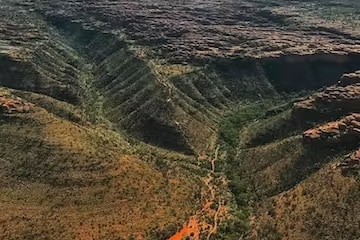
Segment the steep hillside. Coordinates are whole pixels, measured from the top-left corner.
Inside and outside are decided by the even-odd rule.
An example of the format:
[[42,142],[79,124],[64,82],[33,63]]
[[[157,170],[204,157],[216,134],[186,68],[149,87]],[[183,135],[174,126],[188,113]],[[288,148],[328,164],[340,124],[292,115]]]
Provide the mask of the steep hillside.
[[257,213],[260,214],[252,220],[256,223],[256,238],[263,239],[358,239],[360,236],[358,228],[359,218],[359,182],[352,176],[343,176],[339,170],[335,170],[328,164],[300,184],[290,190],[280,194],[263,204]]
[[[19,41],[19,47],[11,51],[12,56],[18,54],[22,57],[17,60],[18,68],[5,74],[9,78],[13,77],[20,80],[14,82],[3,78],[4,86],[44,93],[58,99],[77,104],[87,102],[93,108],[89,109],[94,118],[106,118],[117,128],[125,130],[131,135],[148,143],[189,154],[206,150],[208,145],[208,139],[216,133],[216,128],[223,114],[240,102],[258,100],[277,97],[281,93],[316,89],[325,85],[333,84],[345,72],[355,71],[360,63],[360,56],[357,46],[343,40],[334,40],[333,44],[339,45],[342,41],[343,50],[324,51],[317,41],[301,54],[280,44],[278,52],[269,51],[266,56],[258,56],[249,52],[240,58],[225,58],[219,53],[201,64],[190,58],[175,62],[167,55],[157,55],[151,43],[138,43],[140,35],[122,34],[122,27],[115,25],[120,15],[113,14],[122,6],[120,2],[102,3],[65,2],[61,7],[55,2],[37,4],[18,1],[16,5],[9,4],[11,8],[20,9],[19,17],[14,19],[5,14],[4,29],[11,32],[12,21],[22,24],[25,28],[17,30],[26,36],[30,35],[25,24],[30,24],[35,36],[35,40]],[[97,12],[92,12],[92,7],[101,11],[109,18],[100,20]],[[9,57],[10,51],[6,52],[4,63],[11,64],[16,59]],[[175,49],[174,53],[180,51],[175,43],[171,43],[172,36],[168,36],[170,45]],[[38,14],[25,12],[31,5]],[[277,25],[267,27],[272,31],[278,32]],[[253,16],[261,18],[263,13],[259,12]],[[6,35],[12,42],[16,36]],[[156,42],[155,46],[160,48],[164,46]],[[337,38],[329,33],[329,39]],[[60,7],[64,11],[54,11]],[[268,31],[262,28],[259,33]],[[150,32],[145,39],[151,38]],[[125,31],[132,31],[129,26]],[[315,36],[321,33],[312,32]],[[12,46],[11,42],[5,46]],[[29,42],[37,46],[28,45]],[[292,41],[298,42],[295,37]],[[23,52],[28,54],[21,56]]]
[[[250,124],[240,134],[240,148],[236,158],[243,164],[237,168],[246,175],[248,187],[247,192],[255,203],[252,207],[254,211],[251,221],[253,231],[251,238],[262,239],[357,239],[360,235],[357,225],[359,221],[359,168],[360,164],[358,152],[359,144],[359,84],[360,78],[358,72],[343,75],[337,84],[296,102],[291,112],[285,109],[273,117],[262,115],[262,119]],[[311,127],[301,135],[300,131]],[[332,122],[323,122],[334,119]],[[283,132],[277,130],[283,128]]]
[[[115,132],[86,124],[79,124],[60,118],[41,107],[38,102],[39,96],[30,96],[26,93],[1,89],[1,139],[0,143],[1,153],[1,174],[2,178],[1,195],[1,239],[28,239],[32,238],[51,239],[104,239],[126,239],[130,236],[151,238],[151,234],[162,231],[166,234],[171,234],[192,212],[200,203],[201,184],[192,171],[182,171],[181,164],[176,168],[172,167],[172,158],[182,159],[175,154],[149,154],[145,148],[131,145]],[[53,101],[64,111],[72,112],[67,104]],[[17,94],[33,99],[32,103],[16,96]],[[183,163],[190,160],[183,158]],[[141,220],[141,225],[137,224]]]

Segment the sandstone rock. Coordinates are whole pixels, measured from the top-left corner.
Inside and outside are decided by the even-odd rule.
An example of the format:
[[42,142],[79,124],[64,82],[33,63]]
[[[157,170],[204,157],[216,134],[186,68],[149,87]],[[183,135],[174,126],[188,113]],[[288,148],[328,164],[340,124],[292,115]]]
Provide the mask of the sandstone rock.
[[335,168],[340,168],[344,170],[355,169],[359,169],[360,167],[360,149],[359,149],[354,152],[344,157],[344,159],[340,162],[335,165]]
[[360,112],[360,82],[358,82],[360,79],[360,71],[356,71],[355,73],[347,74],[343,75],[341,79],[337,85],[333,85],[306,98],[301,99],[294,104],[293,113],[294,117],[301,120],[309,120],[318,119],[322,117],[340,117],[349,113],[354,112]]
[[[190,60],[210,60],[216,58],[240,57],[249,56],[258,58],[269,57],[277,57],[287,55],[310,55],[321,52],[321,59],[341,62],[346,59],[348,53],[360,53],[359,40],[353,36],[360,36],[360,33],[349,24],[342,22],[341,31],[337,21],[325,21],[315,15],[307,17],[298,10],[309,7],[300,1],[291,3],[291,7],[285,7],[288,3],[281,1],[280,7],[268,5],[265,1],[232,1],[206,0],[199,3],[195,1],[167,1],[163,0],[153,1],[136,1],[74,0],[59,1],[55,0],[48,1],[27,1],[26,7],[36,9],[55,21],[63,23],[66,19],[83,24],[90,28],[99,29],[109,32],[118,32],[125,33],[129,39],[146,46],[153,50],[154,54],[177,62]],[[336,53],[337,57],[333,58],[331,53]]]
[[344,74],[341,78],[339,82],[339,85],[344,87],[345,86],[349,85],[354,84],[360,83],[360,70],[353,73]]
[[24,101],[20,99],[15,99],[7,97],[1,96],[0,99],[0,114],[7,114],[20,113],[24,113],[29,112],[33,105]]
[[303,134],[303,139],[305,143],[319,142],[330,143],[341,143],[339,142],[355,139],[360,140],[360,130],[359,132],[360,124],[360,114],[355,113],[340,119],[342,120],[327,123],[315,128],[307,130]]

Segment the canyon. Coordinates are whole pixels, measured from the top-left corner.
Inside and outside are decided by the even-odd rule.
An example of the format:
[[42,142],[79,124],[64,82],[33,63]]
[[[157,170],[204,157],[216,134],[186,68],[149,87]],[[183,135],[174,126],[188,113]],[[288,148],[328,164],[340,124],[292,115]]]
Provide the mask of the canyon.
[[357,226],[359,222],[360,72],[360,5],[355,1],[292,1],[174,0],[170,1],[84,0],[47,1],[39,0],[0,0],[0,18],[0,175],[3,179],[0,186],[0,239],[253,239],[357,239],[360,235]]

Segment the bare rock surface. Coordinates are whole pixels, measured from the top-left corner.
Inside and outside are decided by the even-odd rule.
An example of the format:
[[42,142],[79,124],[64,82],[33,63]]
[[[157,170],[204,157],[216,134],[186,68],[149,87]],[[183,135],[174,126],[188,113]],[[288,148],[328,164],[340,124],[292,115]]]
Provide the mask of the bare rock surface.
[[[340,79],[337,84],[329,87],[295,103],[293,111],[293,117],[298,118],[298,121],[314,120],[314,119],[326,121],[323,124],[307,130],[303,134],[303,142],[308,146],[317,148],[318,147],[323,148],[336,147],[340,149],[352,149],[357,148],[360,144],[360,71],[354,71],[356,72],[344,74]],[[334,168],[348,169],[359,168],[360,150],[357,150],[343,157],[343,160],[336,164]],[[338,120],[332,121],[328,121],[335,118]]]
[[336,143],[340,143],[346,138],[350,140],[355,139],[360,139],[360,114],[355,113],[350,115],[349,115],[342,119],[338,121],[330,122],[310,130],[305,131],[303,135],[304,141],[308,142],[317,141],[322,141]]
[[0,94],[0,115],[5,114],[24,113],[29,112],[33,106],[33,104],[27,102],[21,99],[16,97],[12,97],[5,95]]
[[[67,21],[81,24],[89,29],[96,29],[116,34],[145,47],[151,55],[160,56],[177,62],[188,61],[207,61],[217,58],[242,57],[253,57],[257,58],[299,55],[307,55],[317,53],[344,55],[360,52],[360,32],[353,24],[354,19],[349,19],[340,23],[337,19],[333,20],[326,19],[325,13],[330,7],[323,10],[324,16],[312,13],[313,9],[327,4],[310,3],[275,1],[211,1],[207,0],[195,1],[130,1],[118,0],[114,1],[96,0],[85,1],[81,0],[52,1],[24,1],[16,0],[20,4],[35,9],[58,24],[63,24]],[[357,7],[345,2],[344,7]]]
[[344,170],[360,169],[360,149],[359,149],[354,152],[345,156],[343,160],[335,165],[335,168],[340,168]]
[[315,118],[322,115],[325,116],[340,116],[346,114],[350,112],[358,112],[360,109],[360,72],[358,71],[352,73],[344,74],[339,81],[338,84],[328,87],[321,91],[317,92],[310,96],[302,99],[294,104],[294,108],[293,113],[296,118],[303,119],[310,119]]
[[344,87],[349,85],[356,84],[360,83],[360,70],[353,73],[344,74],[341,78],[339,82],[339,85]]

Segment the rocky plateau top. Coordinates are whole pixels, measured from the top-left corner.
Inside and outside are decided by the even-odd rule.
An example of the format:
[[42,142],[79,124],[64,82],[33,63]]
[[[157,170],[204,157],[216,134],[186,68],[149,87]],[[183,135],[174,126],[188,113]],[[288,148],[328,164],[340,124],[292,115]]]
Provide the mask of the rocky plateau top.
[[[351,53],[360,53],[360,32],[350,17],[345,17],[343,21],[327,19],[312,10],[321,7],[313,3],[306,3],[295,1],[288,3],[273,1],[211,1],[207,0],[193,1],[180,0],[168,1],[141,1],[69,0],[59,2],[55,0],[47,1],[32,1],[16,0],[17,5],[26,6],[27,11],[37,11],[56,22],[71,22],[75,24],[80,24],[89,29],[94,29],[112,33],[120,37],[139,44],[150,57],[159,56],[174,62],[206,62],[214,59],[242,57],[260,58],[275,57],[286,55],[307,55],[316,53],[344,55]],[[4,21],[0,30],[9,32],[13,23]],[[23,38],[37,38],[35,30],[19,36]],[[349,8],[349,2],[344,2],[340,7]]]

